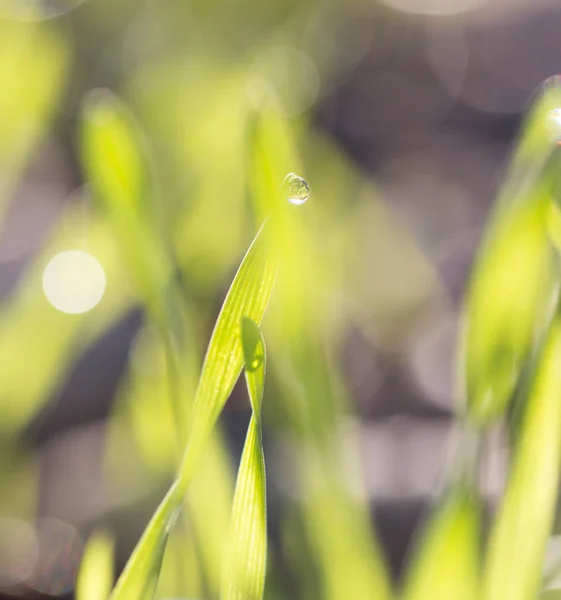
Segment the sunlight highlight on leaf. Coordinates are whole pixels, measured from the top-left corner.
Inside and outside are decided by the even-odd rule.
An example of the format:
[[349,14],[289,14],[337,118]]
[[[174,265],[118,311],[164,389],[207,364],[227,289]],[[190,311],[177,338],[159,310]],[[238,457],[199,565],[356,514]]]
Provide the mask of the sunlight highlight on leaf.
[[0,178],[3,184],[0,195],[0,217],[3,212],[4,202],[8,197],[10,186],[16,183],[53,114],[60,99],[60,94],[63,87],[69,63],[69,46],[64,38],[56,33],[56,29],[43,26],[18,23],[0,18],[0,87],[2,91],[0,98]]

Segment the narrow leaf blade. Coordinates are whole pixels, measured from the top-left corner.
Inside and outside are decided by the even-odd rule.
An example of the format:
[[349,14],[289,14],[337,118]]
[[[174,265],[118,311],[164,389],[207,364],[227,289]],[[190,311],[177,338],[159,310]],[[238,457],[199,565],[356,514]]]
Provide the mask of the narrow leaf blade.
[[458,600],[479,600],[478,590],[479,580],[478,569],[479,545],[479,506],[471,493],[464,489],[457,489],[452,491],[429,521],[412,562],[406,582],[403,596],[404,600],[447,600],[451,598]]
[[243,352],[239,334],[239,324],[242,316],[248,316],[257,322],[261,321],[271,294],[276,274],[276,258],[268,253],[265,224],[258,233],[242,262],[226,297],[209,344],[196,394],[191,434],[178,480],[161,504],[137,545],[114,591],[111,600],[132,600],[153,598],[168,535],[199,460],[202,449],[241,371],[243,363]]
[[111,535],[103,531],[92,534],[87,543],[78,575],[76,590],[76,596],[77,600],[106,600],[109,596],[113,582],[113,563],[114,541]]
[[557,85],[546,89],[532,107],[526,122],[513,163],[492,215],[472,273],[466,304],[466,323],[464,341],[464,365],[468,415],[477,424],[486,425],[502,415],[510,403],[524,367],[551,318],[551,310],[558,292],[553,251],[549,237],[550,206],[556,186],[558,168],[553,163],[558,150],[557,143],[559,132],[551,132],[551,111],[561,106],[561,88]]
[[506,493],[495,525],[491,533],[484,582],[484,599],[508,598],[512,600],[524,600],[535,597],[539,588],[546,545],[553,522],[561,460],[561,404],[559,400],[561,389],[561,319],[558,315],[553,322],[544,347],[529,397]]
[[121,210],[127,213],[140,213],[142,209],[142,202],[146,193],[147,181],[146,159],[140,147],[139,136],[130,112],[119,99],[107,90],[94,90],[87,98],[84,109],[83,154],[89,172],[95,174],[92,178],[94,186],[100,198],[110,210]]
[[265,580],[267,539],[266,520],[265,468],[258,422],[254,414],[251,419],[238,474],[232,514],[230,546],[226,559],[221,595],[221,600],[262,600]]
[[142,133],[131,112],[121,100],[107,90],[95,90],[87,98],[83,109],[81,139],[82,160],[88,179],[96,196],[103,205],[120,244],[124,259],[144,300],[155,319],[161,322],[165,319],[165,308],[163,300],[163,293],[169,283],[173,267],[154,228],[154,186],[151,162]]
[[206,354],[195,399],[191,436],[181,471],[181,486],[186,487],[191,477],[201,449],[217,419],[240,374],[243,364],[243,349],[239,334],[240,320],[245,316],[260,324],[272,293],[277,271],[277,262],[275,254],[270,252],[267,234],[267,221],[261,228],[243,260],[229,290],[216,323]]
[[267,547],[266,506],[266,478],[261,436],[261,426],[260,415],[266,366],[266,353],[264,340],[258,325],[248,317],[243,317],[241,324],[241,338],[244,356],[246,380],[253,410],[238,473],[233,505],[229,550],[226,559],[221,594],[222,600],[262,600],[265,581]]
[[149,523],[128,562],[115,587],[111,596],[111,600],[149,600],[154,597],[168,536],[176,521],[182,502],[182,496],[179,492],[178,487],[175,483],[162,501]]

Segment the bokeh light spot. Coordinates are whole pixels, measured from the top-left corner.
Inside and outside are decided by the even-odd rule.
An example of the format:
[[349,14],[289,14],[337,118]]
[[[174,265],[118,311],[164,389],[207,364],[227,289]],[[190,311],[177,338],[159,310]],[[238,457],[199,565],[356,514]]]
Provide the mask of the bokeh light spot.
[[60,253],[53,257],[46,267],[43,274],[43,290],[49,302],[56,308],[62,312],[76,314],[87,312],[96,306],[103,296],[106,285],[106,279],[104,271],[98,260],[91,255],[81,250],[71,250]]
[[36,529],[39,551],[38,559],[33,572],[26,585],[31,589],[47,595],[58,596],[70,592],[74,587],[78,569],[83,551],[83,541],[77,530],[71,525],[55,518],[43,518],[38,521]]
[[313,106],[320,91],[320,77],[316,66],[308,55],[291,47],[275,46],[268,49],[256,58],[251,68],[252,76],[248,83],[250,100],[255,105],[256,98],[265,99],[272,95],[278,103],[286,117],[293,117],[301,114]]
[[38,543],[33,527],[27,523],[18,519],[4,517],[0,519],[0,589],[9,590],[25,582],[34,570],[38,555]]

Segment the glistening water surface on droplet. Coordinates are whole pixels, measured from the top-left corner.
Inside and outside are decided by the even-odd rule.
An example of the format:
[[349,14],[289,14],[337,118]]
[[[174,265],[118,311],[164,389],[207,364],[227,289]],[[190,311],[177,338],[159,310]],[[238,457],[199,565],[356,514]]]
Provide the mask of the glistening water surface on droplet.
[[283,192],[286,198],[291,204],[298,205],[302,204],[308,200],[310,193],[310,189],[308,183],[301,177],[293,173],[289,173],[285,178],[283,182]]

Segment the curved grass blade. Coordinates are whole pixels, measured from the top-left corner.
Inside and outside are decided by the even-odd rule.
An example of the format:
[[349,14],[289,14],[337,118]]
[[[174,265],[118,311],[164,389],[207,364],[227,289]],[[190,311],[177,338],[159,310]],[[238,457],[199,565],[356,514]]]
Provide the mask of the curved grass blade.
[[429,521],[413,557],[409,572],[405,584],[403,596],[404,600],[478,600],[479,596],[478,592],[479,582],[478,566],[480,547],[480,510],[473,493],[463,487],[453,490]]
[[561,405],[559,398],[561,391],[561,318],[556,316],[549,331],[526,406],[526,411],[521,427],[521,437],[517,445],[505,497],[491,534],[484,578],[483,600],[495,600],[502,597],[511,600],[525,600],[536,597],[539,587],[545,550],[553,522],[558,486],[561,461]]
[[150,600],[155,593],[168,536],[172,530],[180,510],[183,498],[179,492],[177,484],[174,484],[164,498],[152,518],[131,556],[111,595],[111,600]]
[[239,376],[243,365],[243,351],[239,333],[240,324],[242,317],[247,317],[260,324],[271,295],[277,271],[277,262],[276,255],[270,252],[267,233],[267,221],[261,228],[243,260],[225,299],[207,350],[195,399],[191,434],[180,474],[180,484],[184,490],[189,482],[200,452]]
[[547,88],[532,108],[523,131],[513,163],[488,226],[483,243],[474,267],[466,303],[466,326],[464,340],[464,365],[468,415],[476,424],[485,425],[501,416],[511,400],[526,362],[540,340],[550,320],[558,291],[553,249],[550,242],[548,221],[550,216],[552,197],[558,187],[558,169],[556,164],[558,135],[551,131],[551,112],[561,106],[561,86]]
[[124,570],[112,595],[112,600],[143,600],[153,597],[168,534],[175,520],[207,439],[240,374],[243,364],[243,353],[239,332],[239,323],[243,316],[248,316],[256,322],[261,321],[271,295],[276,273],[276,258],[268,252],[265,223],[258,233],[242,262],[229,290],[214,329],[207,351],[196,393],[191,433],[178,479],[152,518]]
[[113,582],[113,564],[114,542],[113,537],[106,532],[100,531],[92,535],[87,543],[78,575],[76,590],[76,596],[77,600],[106,600],[109,596]]
[[252,415],[245,442],[238,473],[233,505],[229,548],[226,559],[221,592],[221,600],[262,600],[265,581],[267,546],[266,505],[266,478],[261,435],[261,405],[263,393],[266,364],[266,356],[264,340],[257,324],[245,316],[241,324],[241,333],[244,356],[246,381],[252,407]]

